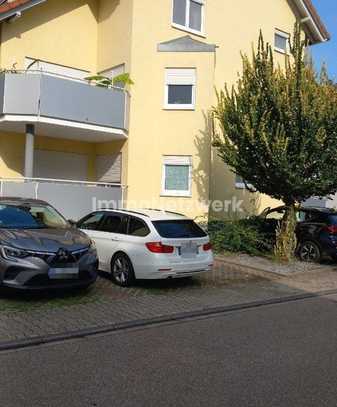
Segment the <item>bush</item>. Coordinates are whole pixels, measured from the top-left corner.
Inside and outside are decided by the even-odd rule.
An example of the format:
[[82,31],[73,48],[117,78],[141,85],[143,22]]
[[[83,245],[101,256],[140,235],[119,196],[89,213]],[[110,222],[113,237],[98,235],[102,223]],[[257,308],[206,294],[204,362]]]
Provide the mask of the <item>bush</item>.
[[219,253],[225,251],[238,253],[239,252],[251,255],[257,255],[266,254],[272,251],[273,244],[268,239],[261,231],[261,220],[258,218],[251,218],[253,219],[229,220],[210,220],[208,224],[208,232],[215,252]]

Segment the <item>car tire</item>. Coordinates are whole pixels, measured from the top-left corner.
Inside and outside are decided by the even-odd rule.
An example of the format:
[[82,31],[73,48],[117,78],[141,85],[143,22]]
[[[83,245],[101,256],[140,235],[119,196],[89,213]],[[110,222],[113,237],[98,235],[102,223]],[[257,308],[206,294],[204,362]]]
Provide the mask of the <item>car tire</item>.
[[313,262],[318,263],[322,260],[322,255],[320,247],[315,243],[311,241],[305,241],[301,243],[300,244],[298,250],[298,255],[301,261],[308,262]]
[[122,253],[118,253],[114,255],[114,256],[111,262],[111,275],[113,282],[122,287],[128,287],[132,286],[135,282],[135,278],[134,269],[132,264],[129,258],[126,254]]

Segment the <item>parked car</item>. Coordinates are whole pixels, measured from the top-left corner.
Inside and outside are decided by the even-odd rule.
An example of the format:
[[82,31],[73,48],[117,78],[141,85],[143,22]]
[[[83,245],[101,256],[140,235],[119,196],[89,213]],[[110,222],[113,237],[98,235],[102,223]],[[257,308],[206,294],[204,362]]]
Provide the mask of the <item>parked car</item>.
[[164,279],[191,276],[211,270],[213,263],[213,256],[209,237],[194,221],[182,215],[158,210],[101,210],[90,214],[78,222],[77,227],[84,231],[95,241],[98,253],[100,269],[107,272],[111,273],[113,279],[119,286],[131,286],[136,279]]
[[95,282],[97,275],[98,262],[96,249],[89,237],[82,232],[73,228],[54,208],[44,201],[19,198],[0,198],[0,285],[24,290],[71,287],[86,287]]
[[[298,257],[303,261],[312,262],[317,262],[321,261],[322,257],[326,255],[337,261],[337,213],[334,209],[323,208],[307,207],[298,209],[296,214],[297,218],[296,235],[298,240],[297,253]],[[278,224],[284,214],[285,206],[272,209],[266,209],[260,216],[263,231],[266,235],[275,240],[275,232]]]

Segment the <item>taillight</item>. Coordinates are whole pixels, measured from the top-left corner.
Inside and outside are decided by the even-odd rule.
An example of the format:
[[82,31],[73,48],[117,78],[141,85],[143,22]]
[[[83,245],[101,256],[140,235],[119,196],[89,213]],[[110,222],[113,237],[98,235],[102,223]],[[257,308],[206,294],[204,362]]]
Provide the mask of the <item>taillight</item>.
[[325,230],[330,234],[334,235],[337,234],[337,225],[327,225],[329,226],[325,226],[324,230]]
[[204,251],[208,251],[212,250],[212,246],[211,243],[207,243],[203,245],[203,249]]
[[155,253],[161,253],[170,254],[174,252],[174,246],[165,245],[160,242],[148,242],[150,243],[146,243],[146,246],[150,252]]

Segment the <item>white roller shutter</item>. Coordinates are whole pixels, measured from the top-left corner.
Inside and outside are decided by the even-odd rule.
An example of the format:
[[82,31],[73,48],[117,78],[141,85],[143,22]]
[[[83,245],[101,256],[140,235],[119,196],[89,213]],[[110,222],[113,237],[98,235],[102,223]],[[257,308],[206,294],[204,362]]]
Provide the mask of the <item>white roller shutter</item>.
[[166,85],[195,85],[196,83],[196,70],[194,69],[188,69],[181,68],[177,69],[166,69],[165,71],[165,75]]

